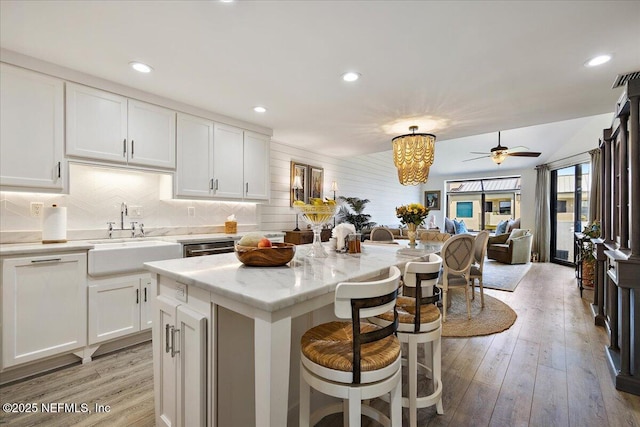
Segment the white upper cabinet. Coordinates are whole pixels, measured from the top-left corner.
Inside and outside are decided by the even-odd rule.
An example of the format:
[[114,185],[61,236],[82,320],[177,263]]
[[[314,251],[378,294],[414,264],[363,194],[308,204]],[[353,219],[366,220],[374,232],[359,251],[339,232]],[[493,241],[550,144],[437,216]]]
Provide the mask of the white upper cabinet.
[[213,196],[214,187],[213,176],[213,145],[214,125],[212,121],[178,112],[177,121],[177,163],[175,179],[175,196],[208,197]]
[[171,169],[175,169],[175,127],[176,113],[168,109],[77,84],[67,83],[66,114],[67,131],[66,148],[66,155],[118,163]]
[[126,163],[127,159],[127,98],[114,94],[67,82],[66,93],[67,116],[66,120],[67,126],[66,155],[74,156]]
[[130,99],[128,103],[128,134],[130,142],[129,151],[129,164],[161,167],[175,169],[176,131],[176,113],[165,108]]
[[66,190],[66,163],[63,157],[64,129],[64,81],[41,74],[4,64],[0,64],[0,179],[0,186],[7,188],[52,191],[60,192]]
[[244,169],[245,191],[244,195],[245,199],[264,200],[269,200],[270,182],[269,157],[270,155],[270,139],[268,136],[259,134],[252,132],[244,131]]
[[242,199],[244,194],[243,163],[243,130],[235,127],[216,123],[214,126],[214,144],[213,161],[214,183],[214,196],[221,198],[229,198]]
[[210,198],[224,200],[269,200],[269,137],[232,126],[217,123],[201,118],[178,113],[177,136],[177,164],[175,188],[175,196]]

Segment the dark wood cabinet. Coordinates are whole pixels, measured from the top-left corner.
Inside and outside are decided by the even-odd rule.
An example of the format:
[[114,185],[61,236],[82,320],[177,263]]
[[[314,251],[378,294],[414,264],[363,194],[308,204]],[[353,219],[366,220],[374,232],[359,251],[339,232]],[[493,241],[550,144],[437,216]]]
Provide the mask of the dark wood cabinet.
[[613,122],[611,128],[605,129],[600,146],[602,164],[600,185],[602,197],[601,209],[602,233],[601,239],[594,240],[597,265],[597,287],[594,301],[597,305],[596,324],[604,324],[608,332],[609,342],[606,353],[610,367],[615,377],[616,388],[640,396],[640,166],[640,79],[627,80],[625,92],[617,104]]
[[[313,242],[313,231],[309,230],[293,231],[285,231],[285,236],[284,241],[287,243],[292,243],[297,245],[304,244],[309,244]],[[321,241],[324,242],[328,241],[331,236],[331,229],[322,229],[321,232]]]

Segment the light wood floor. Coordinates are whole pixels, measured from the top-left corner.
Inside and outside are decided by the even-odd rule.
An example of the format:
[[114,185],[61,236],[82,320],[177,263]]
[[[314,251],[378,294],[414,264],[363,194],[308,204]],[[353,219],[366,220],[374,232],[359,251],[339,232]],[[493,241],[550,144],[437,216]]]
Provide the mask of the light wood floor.
[[[519,314],[516,323],[507,331],[492,336],[463,339],[443,339],[443,353],[444,415],[436,415],[433,408],[419,410],[420,426],[636,426],[640,427],[640,397],[616,391],[605,360],[604,350],[607,340],[603,329],[594,325],[589,306],[592,296],[591,292],[585,292],[581,300],[572,269],[551,264],[534,264],[514,293],[489,290],[485,292],[508,303]],[[74,366],[28,380],[0,387],[0,402],[54,402],[111,405],[111,412],[107,414],[47,414],[21,415],[0,413],[0,423],[15,426],[94,426],[154,426],[151,344],[143,344],[121,352],[101,357],[89,364]],[[322,426],[342,426],[341,415],[323,420]]]

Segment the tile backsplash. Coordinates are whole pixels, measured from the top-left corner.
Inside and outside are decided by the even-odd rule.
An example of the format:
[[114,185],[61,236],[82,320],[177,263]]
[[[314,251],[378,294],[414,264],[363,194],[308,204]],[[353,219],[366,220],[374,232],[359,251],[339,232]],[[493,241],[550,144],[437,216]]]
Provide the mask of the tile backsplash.
[[[30,202],[42,202],[46,207],[54,204],[67,207],[67,218],[68,240],[106,237],[107,222],[112,221],[116,223],[115,228],[120,228],[120,209],[123,202],[129,206],[129,217],[125,217],[124,228],[129,230],[131,221],[143,223],[147,234],[188,234],[223,231],[224,222],[231,213],[236,216],[240,230],[256,229],[258,220],[257,205],[253,203],[162,199],[160,194],[170,194],[172,182],[171,175],[154,172],[142,172],[70,163],[70,191],[67,195],[40,193],[14,192],[0,192],[0,242],[5,243],[41,240],[41,218],[30,216]],[[141,215],[135,219],[132,207],[140,207]]]

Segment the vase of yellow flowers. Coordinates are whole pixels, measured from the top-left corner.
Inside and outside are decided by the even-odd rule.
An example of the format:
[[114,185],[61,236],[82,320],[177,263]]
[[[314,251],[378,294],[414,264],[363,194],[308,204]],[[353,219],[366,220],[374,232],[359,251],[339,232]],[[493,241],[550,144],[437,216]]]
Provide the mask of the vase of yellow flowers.
[[417,227],[421,225],[429,214],[429,209],[419,203],[414,203],[397,207],[396,208],[396,215],[402,224],[407,226],[410,247],[416,247],[416,233]]

